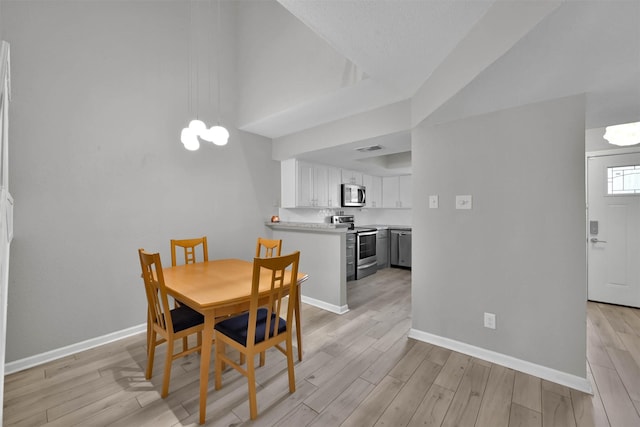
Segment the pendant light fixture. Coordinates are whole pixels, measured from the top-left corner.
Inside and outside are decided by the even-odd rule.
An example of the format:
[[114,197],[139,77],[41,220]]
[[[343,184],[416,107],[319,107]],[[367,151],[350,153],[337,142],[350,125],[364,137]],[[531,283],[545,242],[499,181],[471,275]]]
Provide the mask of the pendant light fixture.
[[[220,68],[221,56],[220,43],[221,15],[220,0],[217,0],[217,25],[216,32],[217,36],[215,41],[216,51],[216,59],[217,103],[217,111],[218,117],[217,124],[208,129],[204,122],[198,119],[191,120],[188,127],[182,129],[181,136],[181,141],[186,149],[192,151],[198,150],[200,146],[200,139],[207,141],[219,146],[227,145],[229,134],[226,128],[220,125],[220,104],[221,100],[220,91]],[[192,31],[191,18],[191,1],[189,1],[189,9],[190,31]],[[209,53],[209,65],[207,69],[209,81],[210,83],[210,66],[211,62]],[[196,85],[196,94],[198,91],[199,81]],[[199,75],[197,72],[197,80],[199,80]],[[190,97],[192,90],[190,84]],[[191,56],[189,59],[191,65]],[[190,46],[191,44],[191,36],[190,38]],[[199,62],[197,66],[199,70]]]

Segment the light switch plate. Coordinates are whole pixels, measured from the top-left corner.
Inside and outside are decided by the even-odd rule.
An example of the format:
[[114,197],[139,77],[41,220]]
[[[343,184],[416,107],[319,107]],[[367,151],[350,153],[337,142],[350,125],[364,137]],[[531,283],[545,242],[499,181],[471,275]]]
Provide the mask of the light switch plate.
[[456,198],[456,209],[472,209],[472,196],[470,195],[457,195]]
[[433,209],[437,209],[439,206],[439,199],[438,195],[430,195],[429,198],[429,208]]

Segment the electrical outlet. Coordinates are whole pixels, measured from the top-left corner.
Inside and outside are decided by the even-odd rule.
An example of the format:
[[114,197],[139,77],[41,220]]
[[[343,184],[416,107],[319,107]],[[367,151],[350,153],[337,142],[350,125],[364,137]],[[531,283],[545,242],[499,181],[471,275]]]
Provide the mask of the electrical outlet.
[[484,312],[484,327],[491,329],[496,329],[496,315],[493,313]]
[[430,195],[429,198],[429,208],[432,209],[437,209],[439,206],[439,199],[438,195]]

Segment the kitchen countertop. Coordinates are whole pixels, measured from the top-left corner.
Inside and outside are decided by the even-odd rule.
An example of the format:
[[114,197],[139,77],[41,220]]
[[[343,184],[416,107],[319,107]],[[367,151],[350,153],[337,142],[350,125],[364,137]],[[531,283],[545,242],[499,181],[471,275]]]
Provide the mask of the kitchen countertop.
[[379,230],[387,229],[402,230],[408,230],[410,231],[412,229],[411,226],[403,225],[397,225],[370,224],[362,226],[363,227],[375,228]]
[[[336,233],[341,233],[356,232],[353,230],[349,230],[347,224],[318,223],[300,222],[274,222],[266,221],[265,225],[273,229],[278,229],[305,232]],[[392,230],[402,230],[411,231],[411,226],[403,225],[370,224],[369,224],[367,225],[358,226],[356,227],[370,228],[374,228],[378,230],[382,230],[387,229]]]
[[274,222],[266,221],[265,225],[273,229],[279,229],[306,232],[335,233],[346,233],[349,227],[345,224],[316,223],[294,222]]

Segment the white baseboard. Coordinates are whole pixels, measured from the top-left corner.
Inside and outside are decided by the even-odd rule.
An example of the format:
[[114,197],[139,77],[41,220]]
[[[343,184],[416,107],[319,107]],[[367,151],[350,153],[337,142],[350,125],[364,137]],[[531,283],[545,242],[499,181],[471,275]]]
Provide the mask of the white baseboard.
[[343,314],[349,311],[348,305],[339,306],[327,303],[323,301],[302,295],[301,300],[302,302],[322,309],[328,311],[338,314]]
[[146,332],[146,323],[143,324],[81,342],[15,361],[10,362],[5,364],[5,376],[17,372],[45,363],[86,350],[144,332]]
[[[102,336],[91,339],[47,352],[11,362],[5,364],[5,376],[58,359],[102,345],[107,344],[146,331],[146,323]],[[304,303],[338,314],[343,314],[349,311],[348,305],[340,306],[332,305],[320,300],[308,297],[302,296],[301,299]]]
[[408,336],[414,339],[432,344],[484,360],[541,378],[580,391],[590,394],[594,394],[589,380],[580,377],[509,356],[482,348],[414,329],[410,329]]

